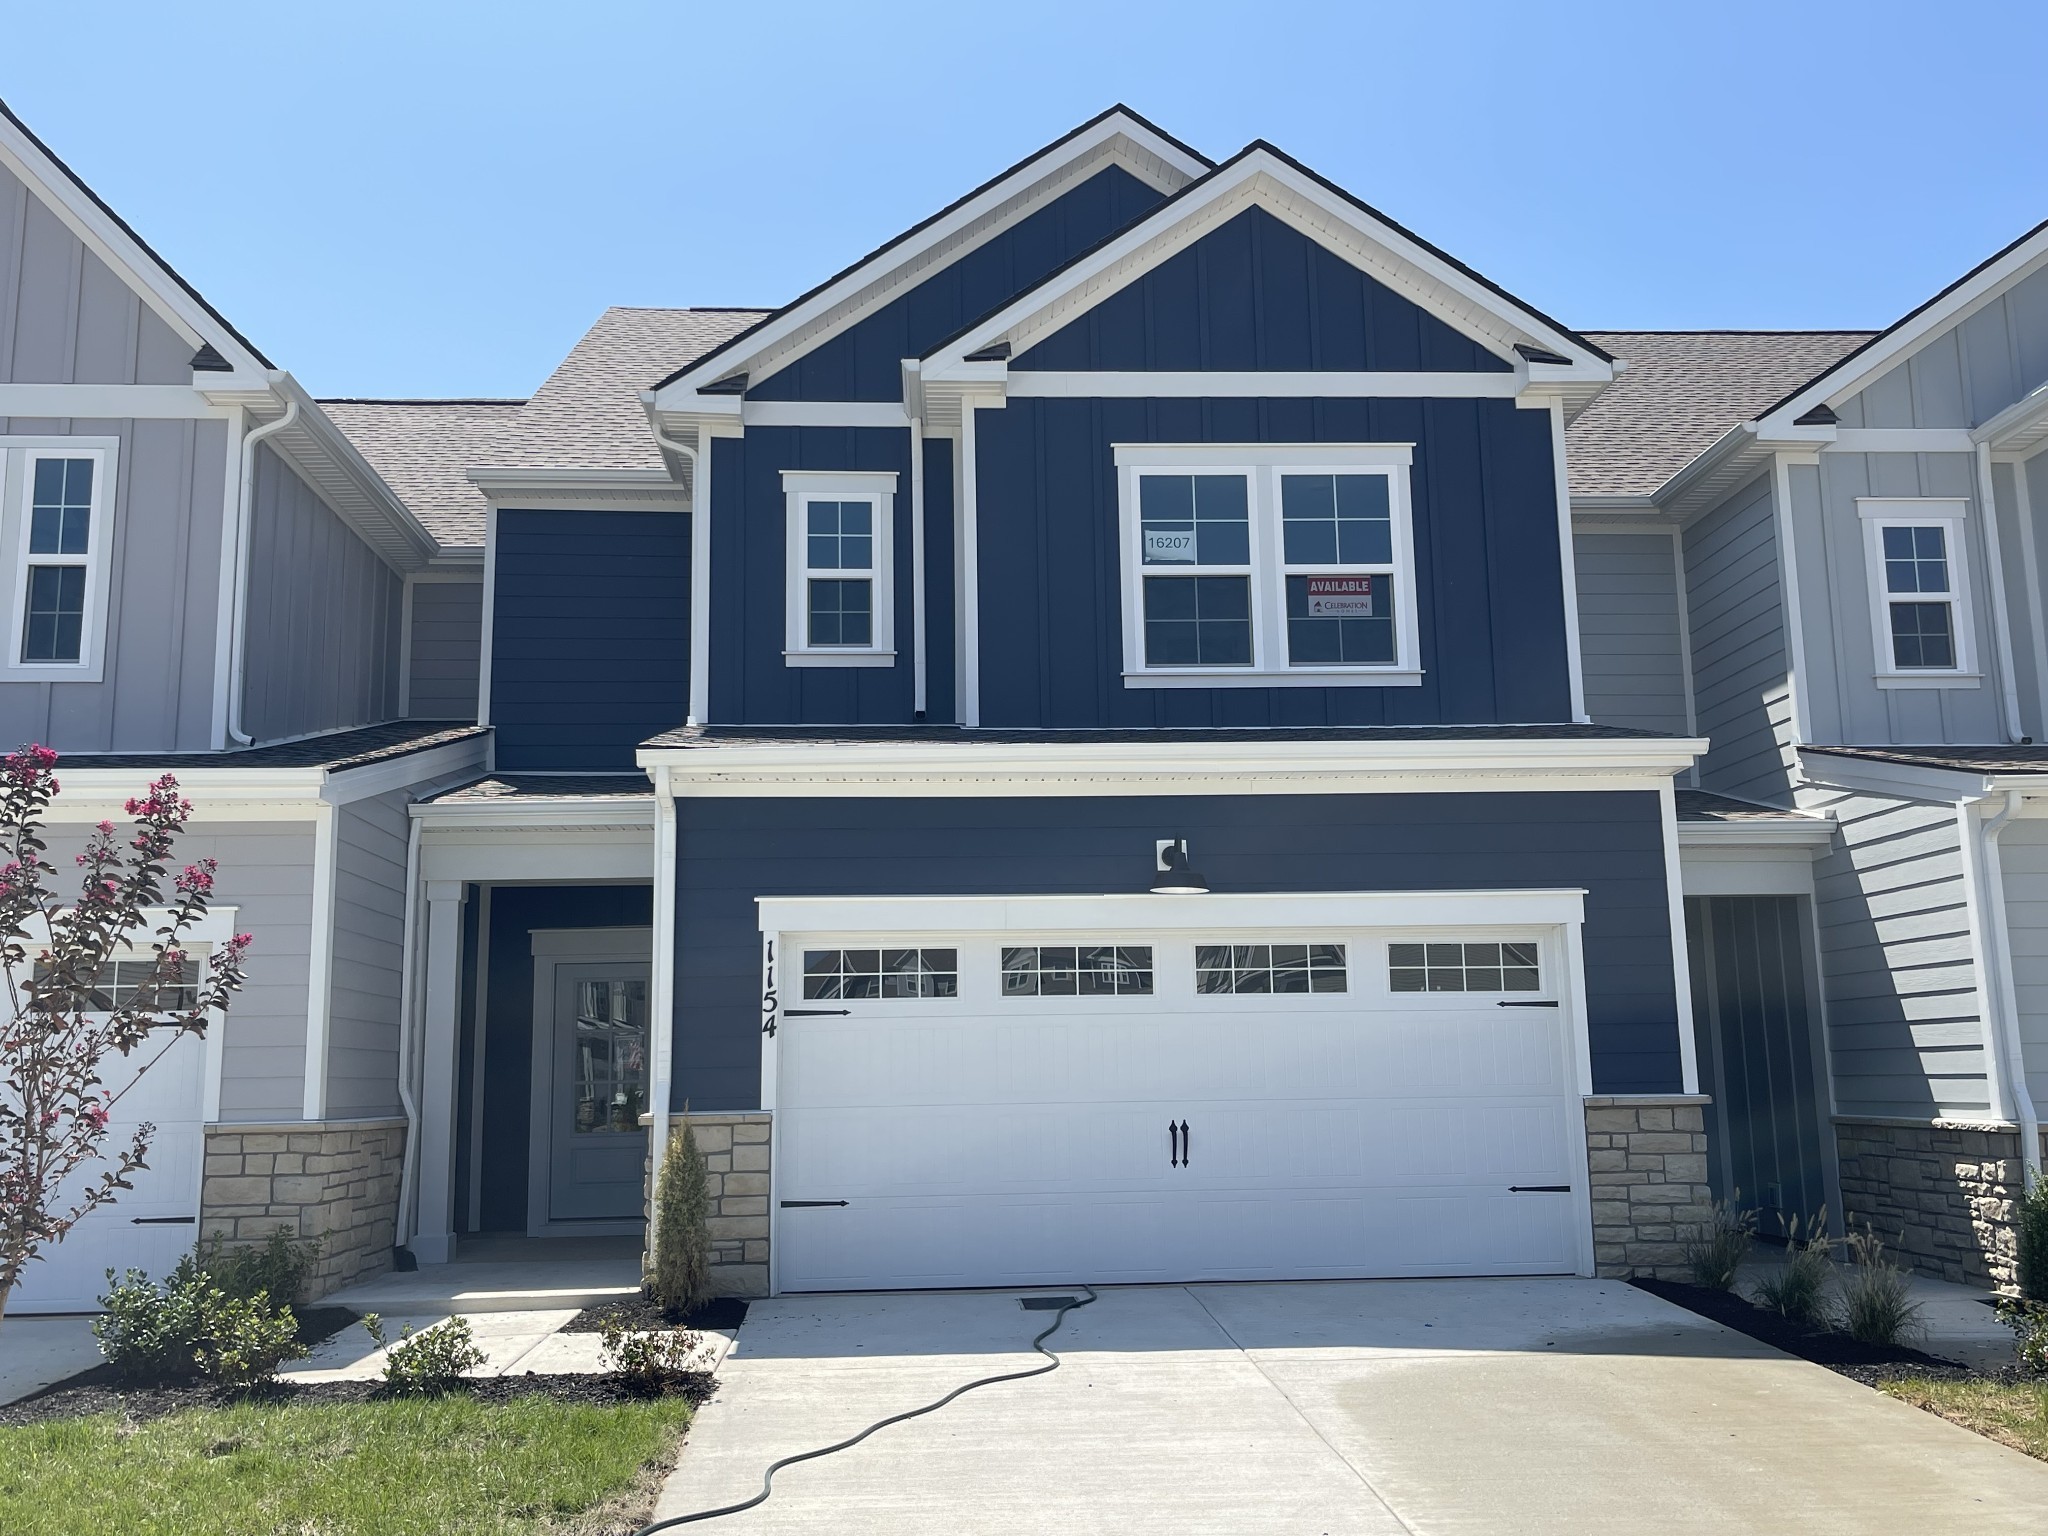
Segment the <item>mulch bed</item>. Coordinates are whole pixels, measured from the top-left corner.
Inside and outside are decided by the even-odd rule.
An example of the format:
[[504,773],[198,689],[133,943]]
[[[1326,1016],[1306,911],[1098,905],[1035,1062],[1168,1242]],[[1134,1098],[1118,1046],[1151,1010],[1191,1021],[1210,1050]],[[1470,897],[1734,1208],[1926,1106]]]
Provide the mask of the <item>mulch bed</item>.
[[[106,1413],[119,1414],[133,1424],[184,1410],[225,1407],[244,1402],[311,1406],[371,1402],[387,1397],[381,1381],[275,1382],[249,1389],[231,1389],[208,1384],[127,1386],[113,1380],[91,1381],[77,1376],[20,1402],[0,1408],[0,1428]],[[544,1375],[532,1374],[466,1379],[456,1391],[483,1403],[500,1403],[541,1395],[559,1402],[598,1405],[644,1400],[644,1395],[628,1388],[617,1373]],[[682,1378],[673,1393],[697,1404],[711,1397],[715,1378],[701,1371]],[[97,1378],[105,1367],[86,1374]]]
[[649,1331],[674,1328],[731,1330],[740,1326],[747,1314],[748,1301],[733,1297],[714,1298],[685,1313],[672,1313],[642,1295],[599,1304],[584,1310],[561,1329],[562,1333],[594,1333],[602,1331],[607,1322],[614,1320],[635,1331]]
[[1902,1345],[1877,1345],[1863,1342],[1841,1332],[1808,1330],[1775,1311],[1756,1305],[1732,1292],[1671,1281],[1641,1278],[1628,1282],[1636,1287],[1782,1351],[1869,1383],[1887,1376],[1922,1375],[1954,1380],[1980,1375],[1961,1364]]

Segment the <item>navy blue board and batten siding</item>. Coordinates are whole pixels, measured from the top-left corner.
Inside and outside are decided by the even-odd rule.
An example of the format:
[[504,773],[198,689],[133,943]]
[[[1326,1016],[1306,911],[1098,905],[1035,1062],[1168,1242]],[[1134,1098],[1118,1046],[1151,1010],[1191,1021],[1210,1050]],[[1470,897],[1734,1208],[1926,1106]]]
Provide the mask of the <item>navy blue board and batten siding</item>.
[[633,771],[637,743],[686,719],[689,707],[690,518],[682,513],[646,511],[548,511],[501,509],[496,515],[490,699],[497,769],[537,771]]
[[[1022,895],[1140,891],[1149,883],[1155,837],[1187,836],[1212,887],[1222,892],[1585,888],[1584,957],[1594,1087],[1604,1093],[1678,1092],[1682,1083],[1660,801],[1651,791],[1434,794],[1005,798],[679,799],[673,1105],[713,1111],[755,1108],[760,1088],[761,953],[756,898],[763,896]],[[786,998],[793,974],[786,956],[781,980]]]
[[1157,205],[1165,195],[1113,164],[1094,174],[1039,209],[969,249],[928,278],[771,375],[751,383],[747,394],[755,400],[901,401],[903,358],[916,358]]

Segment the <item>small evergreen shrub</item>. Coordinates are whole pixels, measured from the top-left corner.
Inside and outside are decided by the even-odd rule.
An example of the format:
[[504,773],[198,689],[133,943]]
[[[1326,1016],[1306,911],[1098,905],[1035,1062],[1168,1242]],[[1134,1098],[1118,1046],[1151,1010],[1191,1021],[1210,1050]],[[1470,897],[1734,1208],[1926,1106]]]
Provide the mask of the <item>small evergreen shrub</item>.
[[1911,1299],[1907,1272],[1888,1259],[1883,1241],[1868,1227],[1863,1234],[1852,1234],[1846,1241],[1854,1267],[1842,1287],[1842,1328],[1858,1341],[1881,1346],[1896,1345],[1921,1331],[1921,1304]]
[[318,1240],[299,1240],[291,1228],[280,1224],[261,1245],[227,1248],[224,1234],[216,1230],[198,1247],[197,1264],[228,1296],[247,1299],[262,1295],[283,1306],[298,1303],[321,1250]]
[[1999,1319],[2014,1331],[2018,1363],[2023,1370],[2037,1374],[2048,1373],[2048,1302],[2002,1298],[1997,1302],[1996,1313]]
[[101,1299],[103,1311],[93,1327],[103,1354],[122,1376],[136,1382],[177,1383],[199,1379],[236,1386],[268,1380],[284,1361],[304,1357],[309,1351],[297,1341],[297,1322],[287,1307],[272,1305],[266,1296],[236,1297],[221,1289],[188,1255],[160,1287],[139,1270],[129,1270],[119,1283],[108,1270],[109,1290]]
[[601,1328],[601,1351],[608,1365],[620,1374],[629,1389],[644,1396],[660,1396],[675,1388],[691,1371],[691,1367],[703,1346],[702,1334],[686,1330],[635,1331],[616,1318],[608,1318]]
[[2048,1177],[2034,1175],[2023,1199],[2016,1204],[2016,1224],[2018,1283],[2021,1297],[2028,1301],[2048,1303]]
[[708,1172],[692,1130],[686,1122],[680,1131],[671,1134],[656,1191],[654,1218],[652,1267],[645,1280],[647,1293],[672,1317],[684,1315],[708,1297],[710,1254]]
[[1823,1211],[1806,1223],[1794,1216],[1788,1229],[1786,1261],[1783,1269],[1759,1281],[1752,1298],[1759,1304],[1808,1329],[1822,1329],[1828,1321],[1827,1288],[1832,1272],[1833,1241],[1827,1233],[1827,1217]]
[[[488,1363],[486,1353],[476,1344],[469,1319],[458,1315],[416,1333],[406,1324],[397,1343],[389,1345],[384,1368],[386,1391],[395,1396],[439,1395],[459,1385],[465,1374]],[[379,1314],[368,1313],[360,1321],[378,1347],[385,1348],[388,1341]]]
[[1754,1210],[1739,1210],[1733,1200],[1713,1201],[1710,1219],[1684,1244],[1683,1257],[1695,1283],[1703,1287],[1727,1291],[1734,1288],[1739,1267],[1748,1254],[1754,1235],[1756,1216]]

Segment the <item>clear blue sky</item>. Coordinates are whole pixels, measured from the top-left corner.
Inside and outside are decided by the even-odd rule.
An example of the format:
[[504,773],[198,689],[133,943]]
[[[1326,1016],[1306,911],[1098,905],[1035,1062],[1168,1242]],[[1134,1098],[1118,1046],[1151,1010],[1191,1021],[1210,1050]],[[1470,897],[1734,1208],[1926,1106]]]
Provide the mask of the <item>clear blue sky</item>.
[[122,2],[9,7],[0,95],[254,341],[319,394],[526,394],[604,306],[780,303],[1112,102],[1121,99],[1214,158],[1266,137],[1548,312],[1580,328],[1864,326],[1886,323],[2048,214],[2042,85],[2048,6],[1954,3],[1811,3],[1337,4],[1116,0],[833,5],[376,0],[237,6]]

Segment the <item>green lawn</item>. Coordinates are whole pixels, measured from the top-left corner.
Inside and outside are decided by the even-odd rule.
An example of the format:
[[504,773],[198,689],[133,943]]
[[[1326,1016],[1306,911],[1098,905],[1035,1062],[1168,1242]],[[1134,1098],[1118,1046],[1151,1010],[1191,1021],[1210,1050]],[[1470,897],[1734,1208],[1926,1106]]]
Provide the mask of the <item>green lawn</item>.
[[1979,1381],[1948,1382],[1919,1378],[1903,1378],[1881,1383],[1881,1390],[2035,1457],[2048,1461],[2048,1383],[2008,1384]]
[[592,1407],[532,1397],[490,1405],[453,1395],[440,1399],[287,1406],[246,1405],[180,1413],[133,1426],[111,1415],[0,1430],[0,1532],[23,1536],[102,1530],[137,1536],[409,1536],[473,1536],[601,1529],[622,1501],[646,1503],[647,1469],[668,1460],[691,1411],[680,1398]]

